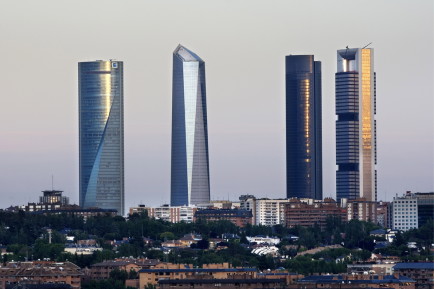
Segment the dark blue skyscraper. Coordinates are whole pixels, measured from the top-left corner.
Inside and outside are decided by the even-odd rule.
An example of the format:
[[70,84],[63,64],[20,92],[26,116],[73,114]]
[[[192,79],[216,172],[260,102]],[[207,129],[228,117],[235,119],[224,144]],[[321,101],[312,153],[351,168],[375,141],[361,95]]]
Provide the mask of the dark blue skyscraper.
[[336,163],[338,167],[336,174],[336,184],[337,200],[339,201],[343,198],[349,199],[364,198],[368,201],[376,201],[377,187],[375,166],[376,162],[376,123],[375,119],[376,107],[376,97],[374,63],[374,50],[369,48],[339,49],[337,55],[336,92],[336,112],[337,116],[336,127]]
[[119,61],[94,61],[90,62],[80,62],[78,66],[79,70],[79,170],[79,201],[81,207],[97,207],[105,209],[116,209],[120,215],[124,215],[124,141],[123,118],[123,63]]
[[321,62],[314,60],[314,55],[291,55],[286,57],[286,146],[287,168],[287,197],[322,199],[322,134],[321,91]]
[[199,204],[209,203],[210,198],[209,166],[208,147],[207,117],[206,102],[205,73],[205,63],[201,58],[191,51],[180,45],[179,45],[173,53],[173,80],[172,103],[172,145],[171,168],[171,206]]

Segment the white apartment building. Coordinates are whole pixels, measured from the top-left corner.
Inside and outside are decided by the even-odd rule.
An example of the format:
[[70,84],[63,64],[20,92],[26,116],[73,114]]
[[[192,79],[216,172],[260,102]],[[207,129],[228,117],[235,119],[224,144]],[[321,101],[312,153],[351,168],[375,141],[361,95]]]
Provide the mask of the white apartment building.
[[392,229],[406,231],[411,229],[418,228],[418,200],[416,196],[410,192],[408,192],[401,197],[396,196],[393,200],[392,205]]
[[160,219],[168,222],[177,223],[183,221],[189,223],[193,222],[194,214],[198,208],[194,206],[175,206],[165,205],[158,207],[147,207],[143,205],[139,205],[139,207],[134,207],[130,208],[130,214],[146,211],[150,218]]
[[256,199],[254,219],[254,224],[259,225],[272,226],[280,224],[284,225],[285,221],[285,204],[290,201],[287,199]]
[[[252,212],[254,225],[261,225],[272,226],[280,224],[285,225],[285,204],[289,203],[289,199],[270,199],[266,198],[258,199],[252,195],[242,195],[239,197],[240,203],[240,209],[249,210]],[[300,201],[311,204],[313,203],[313,199],[300,199]]]

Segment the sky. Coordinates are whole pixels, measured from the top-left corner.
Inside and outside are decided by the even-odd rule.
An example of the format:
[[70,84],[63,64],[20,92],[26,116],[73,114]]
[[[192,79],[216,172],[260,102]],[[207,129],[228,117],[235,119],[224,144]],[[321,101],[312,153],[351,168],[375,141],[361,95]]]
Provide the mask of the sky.
[[352,1],[238,0],[161,0],[157,1],[137,0],[118,1],[112,0],[72,1],[60,0],[20,1],[3,1],[0,10],[0,55],[2,59],[0,70],[0,208],[37,201],[41,191],[52,188],[63,190],[72,203],[78,203],[78,89],[77,62],[99,59],[116,59],[124,62],[125,164],[125,187],[126,209],[139,203],[154,206],[168,203],[170,199],[170,177],[172,53],[180,43],[199,55],[206,63],[211,199],[237,199],[242,194],[252,194],[258,197],[282,198],[286,196],[285,171],[285,56],[291,54],[312,54],[322,63],[323,131],[323,197],[335,197],[335,115],[334,74],[336,70],[336,51],[347,47],[362,47],[372,42],[377,80],[378,200],[388,200],[409,190],[416,192],[434,191],[434,2],[426,0],[391,1],[381,0]]

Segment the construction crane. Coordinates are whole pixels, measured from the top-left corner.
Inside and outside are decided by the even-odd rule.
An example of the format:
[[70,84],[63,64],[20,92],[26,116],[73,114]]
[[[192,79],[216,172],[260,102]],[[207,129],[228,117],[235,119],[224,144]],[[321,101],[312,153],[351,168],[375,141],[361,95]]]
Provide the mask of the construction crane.
[[363,49],[364,49],[373,43],[371,42],[369,43],[362,48]]

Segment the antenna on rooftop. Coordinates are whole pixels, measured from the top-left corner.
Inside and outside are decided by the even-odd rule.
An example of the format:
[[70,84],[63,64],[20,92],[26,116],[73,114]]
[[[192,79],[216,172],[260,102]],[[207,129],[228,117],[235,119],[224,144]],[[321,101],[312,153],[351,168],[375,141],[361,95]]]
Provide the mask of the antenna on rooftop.
[[373,43],[371,42],[369,43],[362,48],[363,49],[364,49]]
[[54,190],[54,177],[53,173],[51,177],[52,181],[52,190]]

